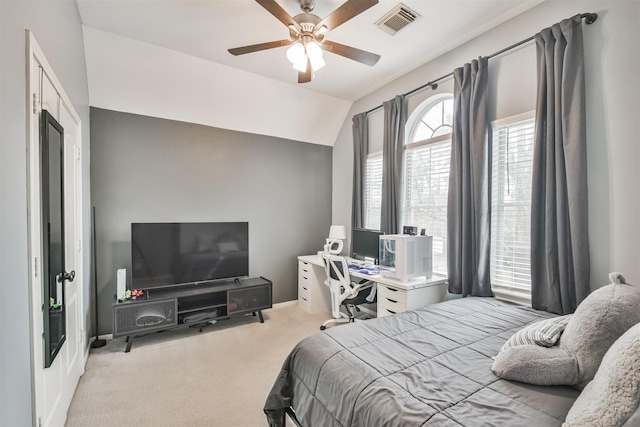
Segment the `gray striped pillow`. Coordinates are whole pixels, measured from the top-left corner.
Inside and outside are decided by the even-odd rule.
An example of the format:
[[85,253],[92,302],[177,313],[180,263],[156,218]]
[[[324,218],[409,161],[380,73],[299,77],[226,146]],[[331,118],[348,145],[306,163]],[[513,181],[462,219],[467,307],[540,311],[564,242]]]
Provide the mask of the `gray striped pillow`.
[[555,345],[559,339],[567,324],[571,317],[571,314],[562,316],[550,318],[533,323],[525,327],[514,334],[507,340],[500,350],[498,354],[509,348],[531,345],[536,345],[546,347],[551,347]]

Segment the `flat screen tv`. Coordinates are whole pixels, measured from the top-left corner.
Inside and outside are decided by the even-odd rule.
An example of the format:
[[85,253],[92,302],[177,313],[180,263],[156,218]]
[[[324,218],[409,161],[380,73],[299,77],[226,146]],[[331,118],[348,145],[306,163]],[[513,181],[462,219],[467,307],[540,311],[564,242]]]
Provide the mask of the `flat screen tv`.
[[132,264],[132,289],[152,289],[170,286],[192,284],[248,276],[249,272],[248,241],[248,222],[202,222],[198,223],[131,223]]

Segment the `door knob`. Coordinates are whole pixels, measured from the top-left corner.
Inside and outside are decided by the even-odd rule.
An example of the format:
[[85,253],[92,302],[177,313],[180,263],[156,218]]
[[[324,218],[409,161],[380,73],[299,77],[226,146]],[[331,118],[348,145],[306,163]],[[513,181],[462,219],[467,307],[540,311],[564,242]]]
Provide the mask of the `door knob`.
[[65,272],[64,276],[64,280],[71,282],[73,282],[75,278],[76,272],[75,274],[75,270],[70,271],[72,272],[67,273]]
[[75,270],[70,271],[72,272],[66,273],[68,272],[61,273],[56,276],[57,281],[60,282],[67,281],[72,282],[75,278]]

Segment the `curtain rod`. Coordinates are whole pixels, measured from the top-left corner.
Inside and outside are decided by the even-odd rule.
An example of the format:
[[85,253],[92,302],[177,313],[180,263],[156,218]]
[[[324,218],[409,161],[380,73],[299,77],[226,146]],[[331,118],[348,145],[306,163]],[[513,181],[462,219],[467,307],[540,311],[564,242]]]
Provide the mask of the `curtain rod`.
[[[437,89],[438,85],[437,83],[454,75],[452,71],[451,73],[447,74],[403,94],[403,96],[409,96],[426,88],[429,87],[433,90]],[[536,36],[532,36],[528,38],[507,47],[488,56],[487,58],[490,59],[533,40]],[[595,13],[581,13],[580,17],[585,20],[585,24],[591,24],[597,20],[598,15]],[[365,114],[369,114],[383,107],[383,103],[378,106],[366,111]]]

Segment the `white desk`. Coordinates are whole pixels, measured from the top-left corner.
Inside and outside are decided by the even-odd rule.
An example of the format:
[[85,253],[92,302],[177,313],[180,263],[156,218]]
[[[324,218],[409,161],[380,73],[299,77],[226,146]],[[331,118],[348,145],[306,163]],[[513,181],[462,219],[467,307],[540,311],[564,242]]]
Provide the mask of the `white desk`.
[[[350,276],[357,278],[371,280],[377,283],[377,316],[381,317],[418,308],[445,300],[447,289],[447,277],[434,274],[429,280],[423,277],[407,282],[403,282],[378,275],[371,275],[358,272],[350,271]],[[299,305],[308,312],[331,311],[329,288],[324,283],[326,276],[322,259],[318,254],[298,257],[299,265],[298,285]]]

